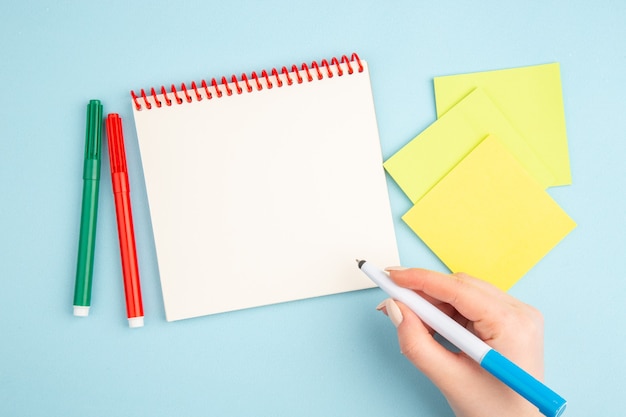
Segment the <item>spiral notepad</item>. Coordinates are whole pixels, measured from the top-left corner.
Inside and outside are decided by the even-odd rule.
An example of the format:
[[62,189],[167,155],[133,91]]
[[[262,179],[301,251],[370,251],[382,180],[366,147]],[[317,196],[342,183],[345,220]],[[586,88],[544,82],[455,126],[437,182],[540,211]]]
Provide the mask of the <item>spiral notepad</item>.
[[354,258],[361,257],[382,265],[398,264],[398,255],[385,179],[367,63],[354,54],[319,62],[212,79],[175,86],[145,89],[131,93],[133,109],[148,196],[166,315],[169,321],[367,288],[372,286],[354,266]]

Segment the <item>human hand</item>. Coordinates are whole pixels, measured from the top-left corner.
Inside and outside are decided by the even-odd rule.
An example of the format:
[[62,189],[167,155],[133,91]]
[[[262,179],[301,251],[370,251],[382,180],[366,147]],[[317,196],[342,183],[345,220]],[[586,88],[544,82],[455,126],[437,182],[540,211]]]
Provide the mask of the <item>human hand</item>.
[[[539,311],[507,294],[488,283],[461,273],[450,275],[421,269],[387,268],[391,279],[398,285],[414,290],[499,352],[539,380],[543,380],[543,318]],[[397,328],[401,352],[440,389],[457,417],[511,417],[541,416],[538,409],[485,370],[478,364],[462,352],[457,353],[449,351],[433,338],[433,330],[426,325],[407,306],[389,299],[380,304],[378,308],[388,315]]]

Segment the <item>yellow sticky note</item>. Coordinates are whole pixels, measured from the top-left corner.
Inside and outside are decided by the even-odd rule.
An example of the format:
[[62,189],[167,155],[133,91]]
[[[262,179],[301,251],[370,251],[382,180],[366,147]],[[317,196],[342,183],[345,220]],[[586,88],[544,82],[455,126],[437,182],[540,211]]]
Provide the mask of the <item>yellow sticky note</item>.
[[414,204],[422,197],[482,140],[489,134],[495,134],[522,165],[542,186],[547,187],[555,181],[549,170],[481,89],[476,89],[412,140],[384,163],[385,168]]
[[493,136],[488,136],[463,160],[404,215],[403,219],[410,227],[453,272],[464,272],[492,283],[503,290],[507,290],[529,270],[575,227],[575,223],[517,161],[500,141]]
[[555,181],[549,186],[571,184],[571,177],[564,112],[559,63],[548,64],[501,70],[437,77],[434,80],[437,114],[439,118],[451,109],[473,90],[478,87],[484,90],[489,97],[508,119],[513,126],[552,172]]

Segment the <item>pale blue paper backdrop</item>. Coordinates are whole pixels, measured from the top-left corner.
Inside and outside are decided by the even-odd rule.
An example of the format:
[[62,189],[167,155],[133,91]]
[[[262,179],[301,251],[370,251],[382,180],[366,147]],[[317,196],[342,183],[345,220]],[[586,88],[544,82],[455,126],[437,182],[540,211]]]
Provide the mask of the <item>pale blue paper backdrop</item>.
[[[546,377],[549,385],[570,401],[566,416],[622,415],[626,365],[622,349],[626,342],[624,256],[626,252],[625,196],[626,116],[626,3],[619,1],[480,1],[319,1],[311,2],[284,1],[106,2],[34,1],[4,2],[0,9],[0,291],[0,416],[131,416],[452,416],[439,391],[401,356],[392,324],[374,308],[385,296],[377,289],[171,323],[165,321],[144,184],[129,98],[129,90],[265,69],[358,52],[369,63],[383,152],[386,158],[436,119],[432,82],[434,76],[554,62],[560,62],[574,185],[549,191],[579,226],[511,290],[512,294],[544,311],[546,325]],[[103,163],[92,312],[86,320],[71,315],[80,204],[85,107],[90,98],[102,99],[105,112],[119,112],[124,119],[146,319],[145,328],[131,331],[126,322],[115,219],[107,158]],[[409,209],[408,201],[391,181],[390,191],[402,261],[406,265],[444,270],[442,265],[399,219]]]

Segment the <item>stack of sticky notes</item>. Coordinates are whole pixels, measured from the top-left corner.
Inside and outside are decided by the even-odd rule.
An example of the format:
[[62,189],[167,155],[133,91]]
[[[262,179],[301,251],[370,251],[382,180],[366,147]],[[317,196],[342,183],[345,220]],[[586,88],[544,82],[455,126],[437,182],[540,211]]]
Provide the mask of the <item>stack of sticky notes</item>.
[[402,218],[452,272],[464,272],[490,282],[506,291],[529,270],[575,227],[574,222],[545,190],[549,187],[570,184],[571,180],[559,64],[548,64],[511,69],[438,77],[434,78],[434,86],[438,119],[386,161],[384,167],[414,205]]

